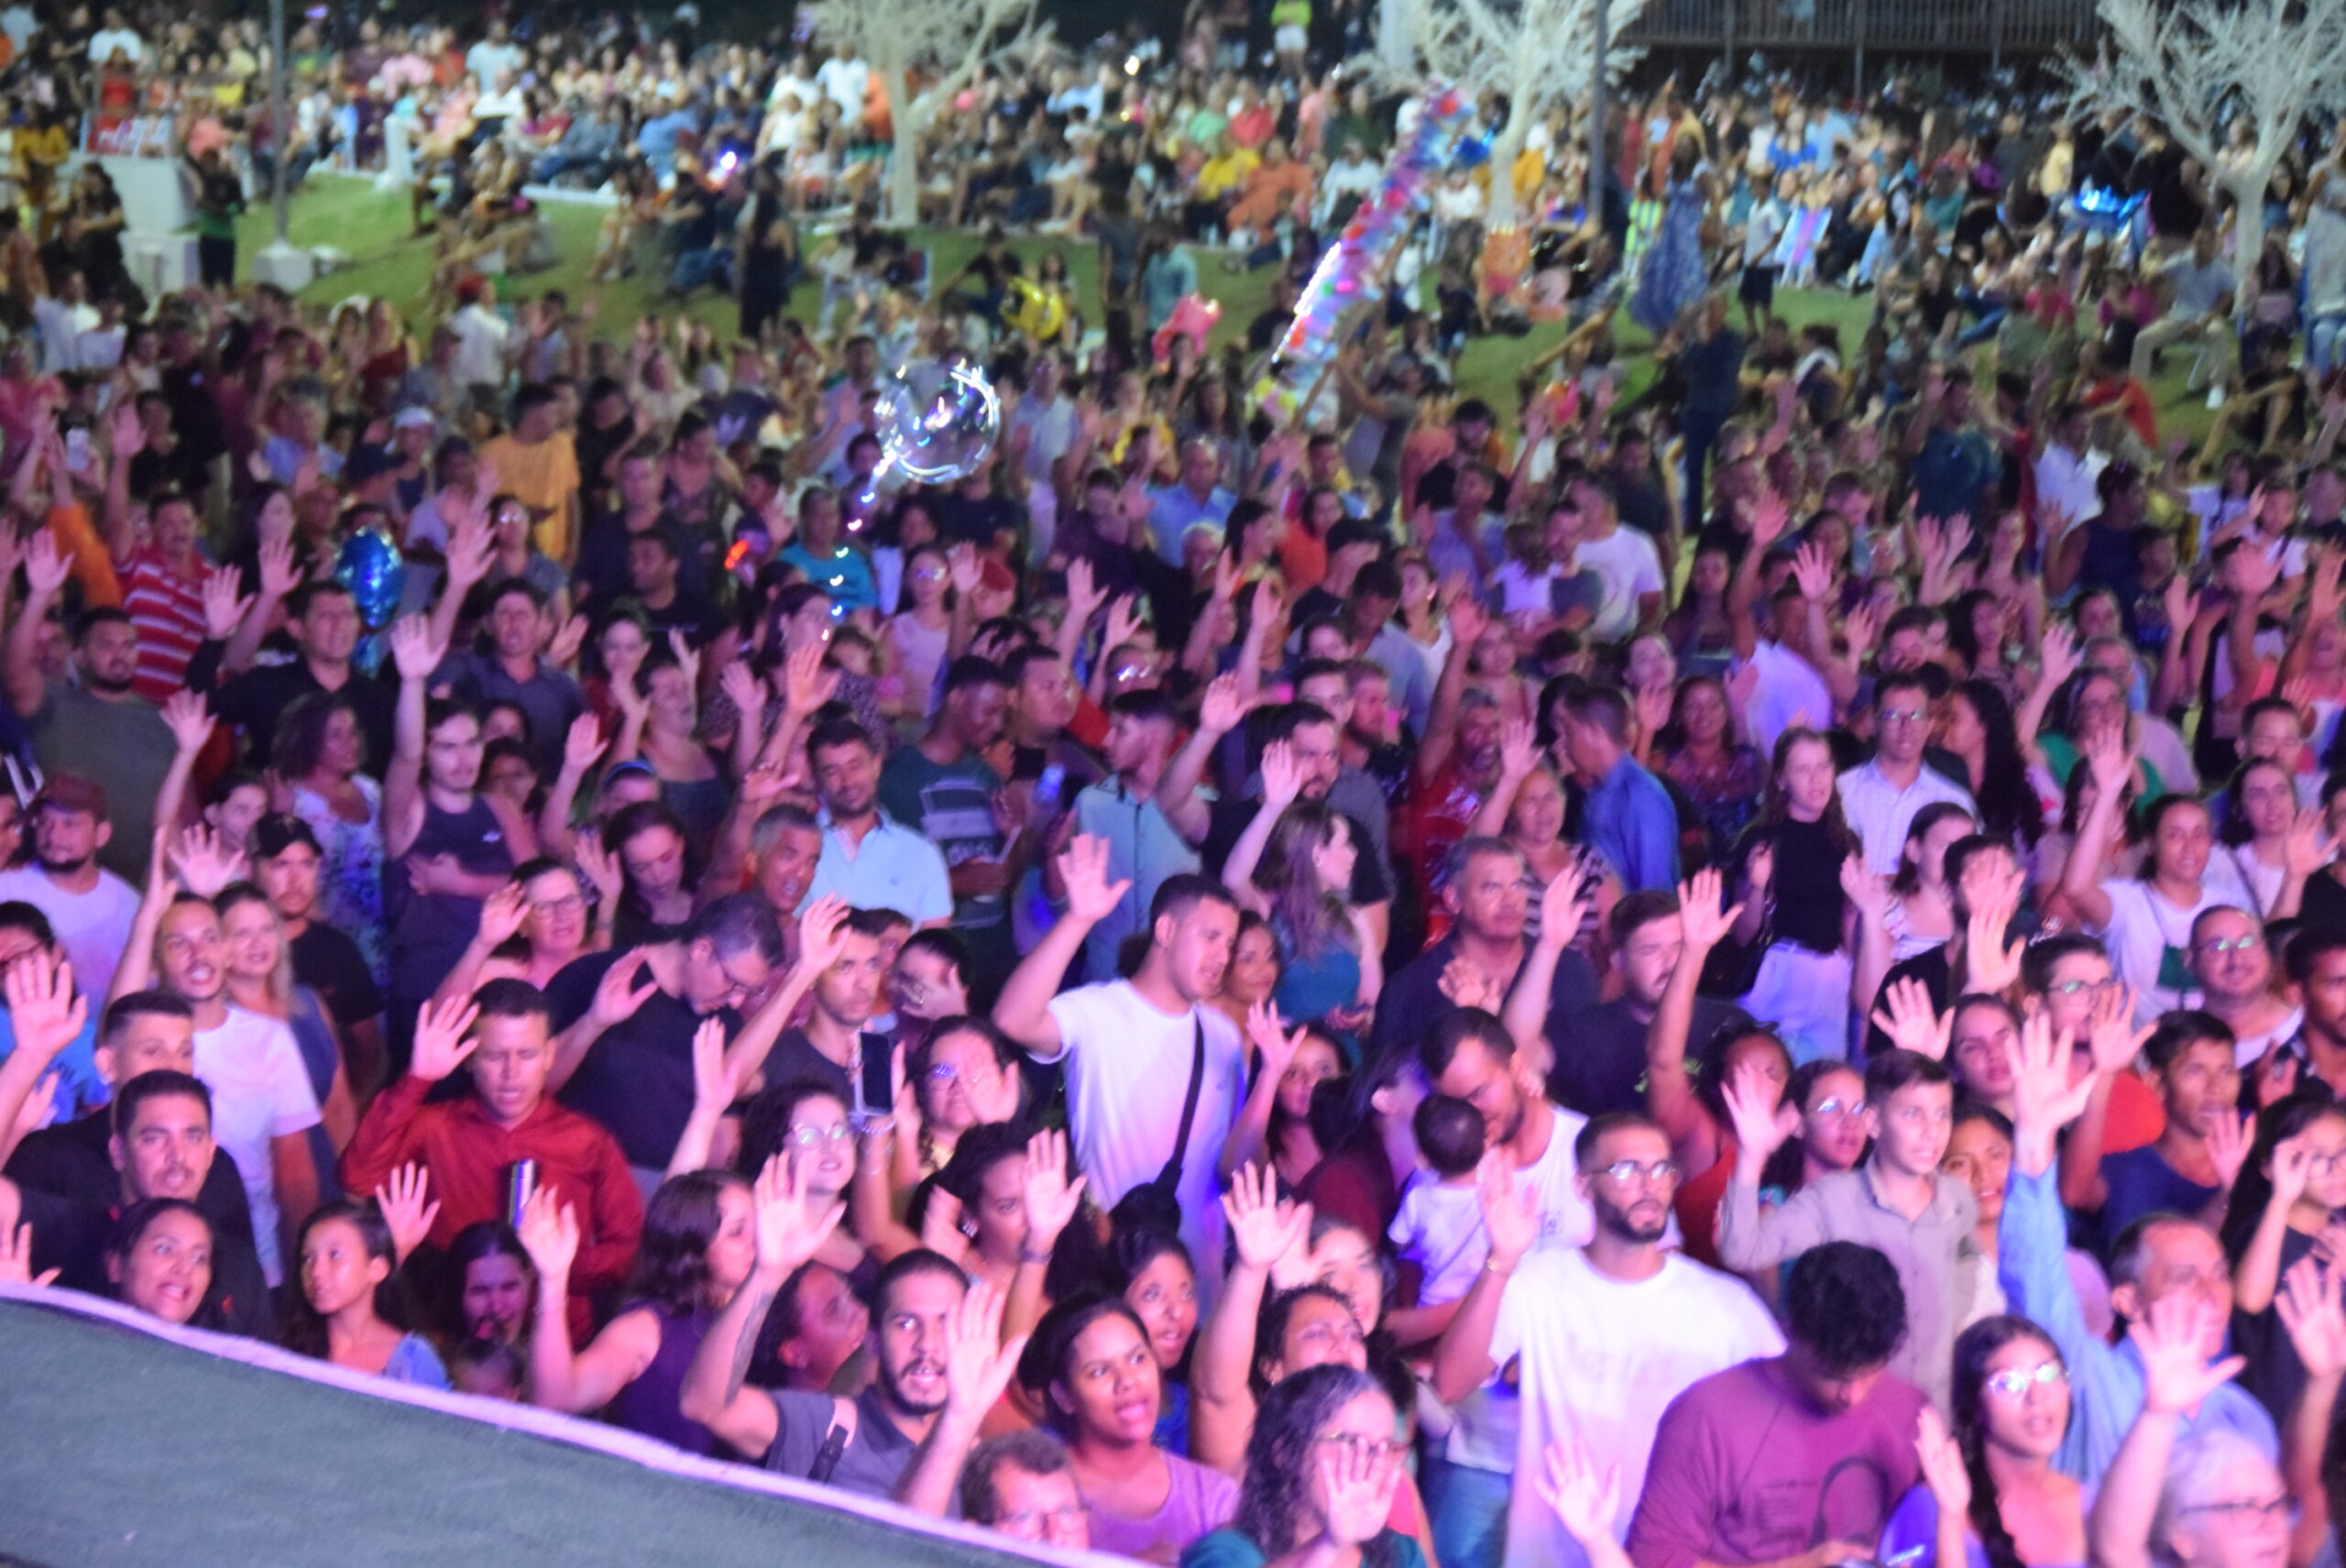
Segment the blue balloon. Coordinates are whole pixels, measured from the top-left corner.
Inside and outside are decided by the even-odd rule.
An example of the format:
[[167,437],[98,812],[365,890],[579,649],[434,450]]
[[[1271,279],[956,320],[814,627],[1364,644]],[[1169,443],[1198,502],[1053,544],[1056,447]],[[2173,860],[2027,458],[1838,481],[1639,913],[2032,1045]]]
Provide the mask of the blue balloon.
[[333,577],[350,591],[366,627],[377,630],[387,625],[398,610],[403,594],[406,567],[398,544],[378,526],[370,526],[354,532],[345,543],[337,557]]
[[1490,137],[1485,136],[1462,138],[1454,154],[1454,163],[1457,168],[1469,169],[1477,168],[1489,160],[1491,150]]

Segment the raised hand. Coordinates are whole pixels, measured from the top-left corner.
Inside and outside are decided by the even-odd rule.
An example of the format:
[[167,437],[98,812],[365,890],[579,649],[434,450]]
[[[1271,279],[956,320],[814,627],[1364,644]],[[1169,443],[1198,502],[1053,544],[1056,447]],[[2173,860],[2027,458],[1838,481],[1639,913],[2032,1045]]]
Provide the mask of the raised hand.
[[1066,894],[1069,917],[1093,924],[1114,912],[1130,888],[1129,879],[1108,880],[1110,849],[1106,839],[1079,833],[1060,855],[1058,862]]
[[584,615],[573,614],[562,621],[550,641],[543,655],[548,663],[558,668],[569,669],[575,667],[589,629],[589,623]]
[[1918,1418],[1915,1448],[1924,1480],[1930,1488],[1942,1516],[1966,1517],[1972,1496],[1970,1475],[1960,1447],[1934,1407],[1924,1404]]
[[1883,1006],[1874,1013],[1871,1021],[1888,1036],[1896,1048],[1913,1052],[1943,1061],[1950,1044],[1954,1013],[1939,1014],[1927,984],[1910,976],[1889,986],[1883,995]]
[[499,889],[483,901],[478,926],[478,939],[491,951],[509,941],[521,931],[529,913],[527,894],[521,884],[513,882]]
[[1967,925],[1964,958],[1967,973],[1966,991],[2001,996],[2019,981],[2022,950],[2008,942],[2009,927],[2019,907],[2026,875],[2016,866],[1985,895],[1974,902]]
[[575,840],[576,858],[580,870],[596,890],[602,919],[608,921],[624,889],[624,868],[618,857],[604,842],[599,829],[590,827],[580,830]]
[[60,593],[71,575],[71,562],[61,552],[53,533],[45,527],[33,530],[25,549],[24,563],[31,600],[47,601]]
[[837,962],[844,951],[850,930],[848,923],[853,910],[839,894],[827,894],[812,901],[799,916],[799,965],[810,975],[818,975]]
[[1236,727],[1244,716],[1238,680],[1234,674],[1222,674],[1208,685],[1201,701],[1200,712],[1200,729],[1213,735],[1225,734]]
[[524,1203],[515,1232],[538,1273],[542,1291],[565,1286],[581,1242],[581,1227],[575,1209],[570,1204],[559,1202],[551,1186],[541,1186]]
[[2244,1357],[2231,1356],[2210,1365],[2204,1347],[2221,1310],[2194,1292],[2173,1292],[2148,1303],[2147,1311],[2128,1331],[2142,1360],[2145,1387],[2145,1410],[2165,1416],[2195,1409],[2211,1393],[2236,1376],[2246,1365]]
[[945,1319],[947,1408],[970,1420],[994,1409],[1014,1371],[1029,1336],[1022,1333],[1003,1342],[1001,1332],[1006,1300],[1005,1293],[982,1281],[970,1285],[958,1307]]
[[[89,1018],[89,1001],[76,993],[71,961],[36,948],[0,971],[0,996],[5,996],[13,1025],[14,1048],[44,1062],[53,1060],[80,1036]],[[51,1097],[36,1092],[27,1102],[49,1106]]]
[[2070,678],[2080,666],[2077,641],[2074,630],[2066,622],[2056,620],[2046,626],[2044,630],[2039,666],[2039,679],[2057,686]]
[[2312,1152],[2302,1135],[2280,1140],[2273,1148],[2270,1164],[2271,1195],[2269,1201],[2274,1209],[2286,1210],[2302,1197],[2309,1179]]
[[1263,810],[1280,813],[1299,797],[1301,786],[1301,770],[1289,742],[1285,740],[1269,742],[1262,754]]
[[2302,1258],[2285,1274],[2274,1304],[2309,1377],[2335,1377],[2346,1372],[2346,1300],[2341,1298],[2346,1288],[2346,1277],[2335,1266],[2325,1267],[2320,1260],[2309,1255]]
[[703,1019],[696,1030],[691,1045],[695,1110],[718,1113],[731,1104],[739,1094],[740,1072],[727,1061],[727,1032],[722,1017],[713,1014]]
[[1834,599],[1836,584],[1833,564],[1821,543],[1812,541],[1801,543],[1796,552],[1793,576],[1804,598],[1817,605],[1830,605]]
[[1477,1201],[1488,1244],[1489,1260],[1503,1273],[1511,1270],[1538,1239],[1539,1223],[1535,1194],[1528,1188],[1519,1187],[1516,1180],[1517,1168],[1513,1156],[1504,1147],[1486,1150],[1476,1171]]
[[839,672],[825,667],[826,646],[820,641],[809,641],[789,652],[784,662],[784,708],[789,714],[802,720],[833,700],[839,680]]
[[763,713],[764,691],[759,678],[745,663],[738,660],[727,664],[719,673],[718,687],[746,722]]
[[29,1222],[13,1225],[0,1223],[0,1284],[47,1287],[54,1282],[60,1271],[54,1267],[35,1277],[30,1269],[33,1248],[32,1228]]
[[1247,1038],[1262,1055],[1261,1074],[1276,1078],[1283,1073],[1299,1049],[1308,1031],[1305,1026],[1299,1026],[1291,1034],[1282,1033],[1282,1021],[1275,1003],[1267,997],[1250,1005],[1246,1024]]
[[920,1234],[921,1245],[962,1266],[966,1264],[970,1247],[970,1237],[963,1228],[964,1205],[959,1197],[940,1187],[933,1190],[924,1212]]
[[[1684,951],[1680,963],[1694,961],[1697,966],[1712,948],[1727,937],[1742,910],[1742,905],[1722,909],[1723,882],[1716,869],[1705,868],[1680,885],[1679,894]],[[1760,871],[1761,860],[1768,852],[1764,848],[1754,851],[1749,861],[1755,892],[1766,886]]]
[[249,865],[242,852],[230,849],[211,827],[199,825],[183,829],[170,857],[171,866],[187,890],[203,898],[214,898],[232,883],[249,877]]
[[402,1264],[427,1237],[441,1210],[439,1201],[430,1198],[428,1168],[421,1163],[410,1162],[393,1169],[375,1190],[374,1199],[392,1238],[396,1260]]
[[2107,1076],[2132,1069],[2154,1030],[2147,1026],[2138,1029],[2132,1024],[2136,1000],[2132,988],[2121,982],[2097,995],[2089,1013],[2088,1042],[2095,1073]]
[[1061,1234],[1078,1213],[1088,1178],[1079,1175],[1071,1182],[1067,1176],[1068,1146],[1066,1133],[1047,1129],[1036,1133],[1028,1142],[1025,1179],[1022,1195],[1027,1232],[1024,1251],[1027,1259],[1045,1261]]
[[201,694],[182,689],[167,697],[160,710],[164,723],[172,734],[178,751],[184,755],[192,755],[201,751],[209,740],[215,727],[205,698]]
[[2231,1190],[2250,1151],[2252,1135],[2235,1108],[2211,1106],[2205,1138],[2209,1157],[2219,1178],[2218,1187],[2228,1193]]
[[1641,732],[1650,741],[1669,725],[1675,706],[1676,687],[1669,681],[1654,680],[1634,692],[1633,701],[1636,718]]
[[1575,1436],[1570,1443],[1551,1442],[1546,1450],[1545,1475],[1538,1482],[1539,1493],[1573,1540],[1585,1545],[1601,1538],[1611,1541],[1618,1506],[1620,1486],[1617,1464],[1600,1471],[1590,1459],[1582,1442]]
[[1542,891],[1540,911],[1542,941],[1555,947],[1568,946],[1579,933],[1588,907],[1584,894],[1590,876],[1586,862],[1576,857],[1567,861]]
[[[660,991],[656,978],[649,975],[649,949],[638,949],[615,961],[597,982],[587,1014],[598,1028],[607,1030],[630,1018]],[[639,973],[647,977],[640,987],[631,983]]]
[[280,600],[291,595],[301,581],[301,574],[291,539],[277,539],[261,543],[258,554],[259,580],[261,595],[273,600]]
[[1386,1527],[1401,1476],[1397,1454],[1377,1455],[1357,1443],[1323,1442],[1316,1446],[1320,1509],[1323,1521],[1323,1541],[1342,1552],[1374,1540]]
[[1758,1062],[1749,1061],[1722,1083],[1722,1091],[1741,1155],[1755,1167],[1761,1166],[1799,1130],[1799,1108],[1782,1098]]
[[1464,953],[1455,953],[1449,960],[1438,980],[1438,992],[1455,1007],[1471,1007],[1496,1014],[1503,1008],[1506,992],[1501,982],[1487,975],[1475,961]]
[[1453,656],[1464,658],[1489,626],[1490,616],[1468,584],[1454,578],[1445,590],[1446,613],[1458,652]]
[[604,735],[599,718],[593,712],[584,712],[573,720],[565,735],[564,752],[564,770],[582,776],[588,773],[608,749],[608,742]]
[[1891,895],[1887,880],[1869,869],[1861,854],[1853,852],[1845,858],[1839,872],[1840,884],[1846,895],[1860,913],[1877,923],[1885,919],[1890,906]]
[[2286,840],[2284,848],[2286,871],[2291,876],[2307,877],[2327,866],[2336,851],[2336,840],[2327,832],[2324,813],[2319,807],[2310,807],[2298,814]]
[[478,1014],[478,1009],[466,998],[452,998],[444,1003],[427,1002],[419,1015],[409,1069],[411,1076],[428,1083],[444,1080],[476,1050],[480,1041],[469,1033]]
[[424,682],[446,658],[447,645],[434,638],[429,622],[422,616],[410,616],[394,622],[389,632],[390,646],[396,666],[403,681]]
[[2008,1061],[2013,1080],[2015,1137],[2034,1131],[2049,1146],[2053,1135],[2082,1113],[2094,1086],[2090,1075],[2073,1083],[2070,1067],[2072,1042],[2067,1031],[2055,1036],[2049,1019],[2041,1011],[2025,1018],[2016,1039],[2007,1045]]
[[777,1155],[769,1159],[751,1189],[756,1218],[756,1268],[778,1284],[814,1255],[837,1227],[845,1209],[839,1201],[820,1201],[802,1188],[786,1156]]
[[1267,1273],[1279,1260],[1299,1245],[1308,1230],[1311,1215],[1310,1205],[1277,1200],[1276,1173],[1266,1165],[1244,1167],[1234,1174],[1221,1201],[1240,1266]]
[[1539,765],[1540,755],[1534,725],[1527,719],[1510,719],[1504,726],[1501,741],[1502,775],[1505,779],[1518,781],[1529,777]]
[[698,651],[690,644],[680,630],[671,630],[668,634],[668,643],[672,656],[685,676],[685,683],[688,690],[697,693],[701,656]]
[[256,603],[254,597],[239,595],[240,577],[233,568],[216,567],[205,573],[201,590],[206,640],[222,642],[231,637]]

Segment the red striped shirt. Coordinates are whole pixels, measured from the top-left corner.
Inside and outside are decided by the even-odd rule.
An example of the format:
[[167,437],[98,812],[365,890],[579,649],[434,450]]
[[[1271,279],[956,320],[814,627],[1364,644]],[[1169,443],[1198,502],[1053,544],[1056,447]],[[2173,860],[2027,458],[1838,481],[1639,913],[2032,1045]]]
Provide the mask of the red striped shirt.
[[137,695],[159,705],[184,685],[186,668],[204,637],[205,624],[200,579],[181,577],[151,546],[140,549],[117,569],[124,593],[123,607],[139,630],[139,644],[134,688]]

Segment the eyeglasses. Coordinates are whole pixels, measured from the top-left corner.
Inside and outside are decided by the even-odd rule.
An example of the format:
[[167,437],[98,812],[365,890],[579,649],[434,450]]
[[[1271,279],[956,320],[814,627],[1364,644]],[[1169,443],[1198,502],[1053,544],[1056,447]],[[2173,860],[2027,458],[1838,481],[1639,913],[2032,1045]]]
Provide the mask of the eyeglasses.
[[2261,1522],[2288,1522],[2296,1512],[2293,1500],[2286,1493],[2264,1501],[2239,1499],[2185,1506],[2176,1511],[2182,1514],[2216,1514],[2243,1523]]
[[852,1136],[852,1130],[845,1122],[820,1126],[809,1125],[797,1125],[789,1129],[788,1137],[791,1143],[802,1148],[812,1148],[826,1142],[835,1144],[846,1141]]
[[1838,1119],[1856,1119],[1862,1116],[1864,1110],[1863,1102],[1847,1102],[1836,1096],[1819,1102],[1809,1113],[1821,1118]]
[[2197,944],[2198,950],[2220,956],[2235,952],[2243,952],[2263,943],[2264,938],[2258,935],[2251,934],[2231,938],[2216,938]]
[[1089,1519],[1090,1510],[1087,1505],[1078,1503],[1049,1510],[1026,1510],[998,1515],[991,1521],[995,1528],[1008,1531],[1041,1531],[1048,1525],[1069,1530]]
[[1927,717],[1927,710],[1920,708],[1885,709],[1880,714],[1881,722],[1886,725],[1911,725],[1920,723]]
[[1621,1159],[1601,1168],[1600,1174],[1617,1186],[1629,1187],[1643,1179],[1654,1186],[1673,1184],[1682,1176],[1682,1168],[1675,1160],[1662,1159],[1645,1166],[1634,1160]]
[[2122,982],[2113,977],[2098,981],[2073,980],[2055,982],[2048,988],[2049,993],[2067,998],[2086,992],[2097,997],[2115,992]]
[[1982,1380],[1982,1387],[1988,1390],[2012,1398],[2024,1398],[2034,1387],[2066,1382],[2066,1368],[2061,1362],[2049,1360],[2033,1368],[2015,1368],[1988,1375]]
[[932,1082],[949,1087],[958,1081],[967,1086],[991,1080],[990,1076],[980,1072],[963,1073],[952,1063],[939,1061],[928,1069],[927,1076]]
[[574,894],[552,899],[534,901],[529,905],[532,912],[551,916],[565,916],[584,911],[587,902],[582,894]]
[[1320,1435],[1316,1440],[1319,1443],[1343,1448],[1354,1458],[1365,1456],[1375,1463],[1380,1463],[1398,1454],[1404,1445],[1393,1439],[1368,1439],[1356,1432],[1332,1432]]

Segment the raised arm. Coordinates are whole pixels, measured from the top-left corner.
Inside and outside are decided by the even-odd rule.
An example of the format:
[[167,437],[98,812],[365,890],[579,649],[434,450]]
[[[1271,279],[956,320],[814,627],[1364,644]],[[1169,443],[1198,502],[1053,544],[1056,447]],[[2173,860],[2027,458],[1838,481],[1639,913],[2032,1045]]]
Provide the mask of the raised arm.
[[2128,751],[2118,734],[2107,731],[2086,739],[2082,765],[2091,766],[2097,789],[2096,801],[2081,825],[2062,874],[2061,892],[2088,927],[2106,928],[2111,916],[2112,901],[2100,883],[2104,861],[2116,839],[2122,812],[2124,790],[2133,772],[2135,758]]
[[385,772],[383,821],[386,855],[394,860],[405,854],[421,832],[427,811],[422,784],[425,740],[426,681],[446,656],[447,643],[420,617],[408,617],[392,626],[390,642],[400,682],[395,710],[393,754]]
[[2091,1554],[2096,1568],[2150,1568],[2154,1561],[2152,1541],[2176,1438],[2183,1418],[2246,1365],[2239,1355],[2209,1365],[2201,1350],[2200,1299],[2173,1293],[2150,1303],[2146,1314],[2129,1330],[2129,1336],[2141,1357],[2145,1401],[2104,1475],[2088,1521]]
[[1543,1081],[1553,1066],[1554,1048],[1547,1034],[1547,1017],[1552,999],[1554,972],[1563,954],[1579,931],[1585,910],[1583,894],[1586,877],[1585,866],[1576,859],[1562,869],[1542,892],[1540,935],[1526,958],[1500,1015],[1518,1050]]
[[1518,1186],[1515,1161],[1505,1148],[1486,1152],[1477,1174],[1477,1201],[1488,1247],[1485,1261],[1437,1342],[1433,1360],[1433,1384],[1438,1396],[1453,1405],[1484,1386],[1496,1369],[1491,1354],[1491,1343],[1508,1281],[1538,1236],[1539,1220],[1530,1189]]
[[[1709,953],[1727,934],[1742,907],[1721,909],[1721,881],[1717,871],[1705,868],[1678,889],[1684,945],[1647,1034],[1648,1109],[1679,1151],[1700,1150],[1702,1169],[1716,1156],[1716,1129],[1696,1098],[1685,1058],[1700,973]],[[1694,1171],[1698,1166],[1682,1157],[1682,1163]]]
[[1274,911],[1271,900],[1256,886],[1254,879],[1259,859],[1277,823],[1299,795],[1300,773],[1288,741],[1274,740],[1264,749],[1261,766],[1263,794],[1258,807],[1229,853],[1223,868],[1223,881],[1241,905],[1266,917]]
[[1412,776],[1420,780],[1437,777],[1449,757],[1455,741],[1460,700],[1464,694],[1475,643],[1487,624],[1488,616],[1470,586],[1455,579],[1445,587],[1443,597],[1453,641],[1429,712],[1427,731],[1420,740]]
[[1208,830],[1211,812],[1196,794],[1220,741],[1239,723],[1245,711],[1235,675],[1220,675],[1208,685],[1201,701],[1196,730],[1168,764],[1155,795],[1160,810],[1184,839],[1193,846],[1203,841]]
[[8,704],[19,718],[29,719],[41,709],[47,696],[47,681],[39,667],[38,642],[43,625],[71,574],[71,563],[60,551],[53,532],[44,526],[31,532],[25,550],[24,567],[29,590],[7,632],[5,673]]
[[1235,1255],[1220,1296],[1198,1333],[1191,1376],[1190,1456],[1200,1463],[1235,1476],[1240,1471],[1256,1412],[1251,1380],[1260,1310],[1273,1282],[1273,1270],[1303,1246],[1311,1221],[1311,1206],[1277,1199],[1277,1177],[1269,1168],[1258,1166],[1238,1170],[1222,1199]]
[[1504,727],[1501,746],[1502,764],[1498,783],[1486,794],[1469,828],[1470,837],[1500,837],[1505,835],[1507,820],[1522,785],[1539,767],[1540,759],[1534,726],[1526,719],[1509,719]]
[[1266,997],[1251,1004],[1245,1034],[1259,1058],[1253,1083],[1239,1116],[1223,1142],[1217,1163],[1217,1174],[1225,1184],[1239,1171],[1266,1158],[1269,1126],[1281,1079],[1307,1033],[1303,1027],[1286,1033],[1275,1004]]
[[1057,860],[1069,901],[1066,912],[1014,970],[993,1005],[992,1019],[997,1027],[1040,1060],[1057,1059],[1065,1050],[1058,1024],[1048,1005],[1093,925],[1115,910],[1130,884],[1128,881],[1107,881],[1108,846],[1104,839],[1078,834]]
[[980,1435],[981,1423],[1002,1398],[1027,1342],[1027,1333],[1012,1330],[1005,1339],[1005,1300],[992,1285],[981,1282],[972,1285],[947,1321],[943,1342],[948,1400],[904,1469],[894,1490],[895,1500],[915,1511],[944,1519],[951,1514],[956,1486],[964,1462]]
[[649,1368],[660,1347],[661,1332],[655,1313],[641,1308],[619,1314],[582,1352],[574,1354],[568,1321],[570,1275],[580,1245],[580,1223],[576,1209],[543,1187],[525,1204],[516,1231],[538,1275],[534,1323],[530,1338],[530,1394],[533,1405],[566,1413],[582,1414],[601,1409]]

